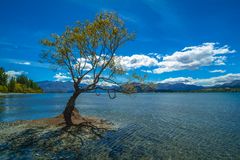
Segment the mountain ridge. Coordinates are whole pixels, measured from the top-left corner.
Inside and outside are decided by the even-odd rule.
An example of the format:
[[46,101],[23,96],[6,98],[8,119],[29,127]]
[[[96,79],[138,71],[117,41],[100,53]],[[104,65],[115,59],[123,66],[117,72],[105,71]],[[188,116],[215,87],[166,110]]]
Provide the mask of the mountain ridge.
[[[240,91],[240,80],[235,80],[229,83],[225,83],[221,85],[218,85],[207,87],[189,84],[179,83],[158,83],[154,84],[154,87],[153,87],[149,85],[138,83],[133,83],[133,85],[136,89],[137,92],[195,92],[193,91],[199,92],[204,91],[202,92],[208,91],[206,92],[213,91],[232,91],[230,90],[236,91]],[[44,93],[70,93],[74,91],[73,84],[69,81],[65,82],[57,81],[39,81],[38,84],[42,89]],[[114,86],[109,86],[109,88],[118,88],[120,87]],[[84,84],[81,85],[84,86]]]

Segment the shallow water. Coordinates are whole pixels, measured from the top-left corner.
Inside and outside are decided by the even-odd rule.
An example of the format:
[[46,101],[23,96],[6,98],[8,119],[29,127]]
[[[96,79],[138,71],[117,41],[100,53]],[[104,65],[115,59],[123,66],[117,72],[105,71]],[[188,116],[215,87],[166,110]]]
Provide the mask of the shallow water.
[[[111,100],[105,95],[97,96],[94,94],[87,94],[81,95],[77,101],[76,105],[83,115],[88,115],[97,116],[108,120],[119,126],[119,130],[115,132],[108,132],[102,139],[95,141],[91,141],[85,144],[76,157],[88,159],[240,159],[240,93],[154,93],[152,94],[136,94],[128,96],[119,94],[116,99]],[[0,97],[0,121],[10,121],[28,119],[34,119],[53,116],[57,115],[61,113],[70,94],[26,94],[24,95],[9,95]]]

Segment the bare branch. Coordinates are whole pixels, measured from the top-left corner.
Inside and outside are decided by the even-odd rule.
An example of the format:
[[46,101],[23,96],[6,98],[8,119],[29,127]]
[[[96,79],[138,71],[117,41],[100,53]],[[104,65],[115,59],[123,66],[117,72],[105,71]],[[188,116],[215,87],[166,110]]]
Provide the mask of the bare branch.
[[[103,81],[117,85],[121,86],[120,82],[116,82],[113,77],[122,73],[115,62],[115,54],[118,48],[122,45],[128,41],[133,39],[133,34],[128,32],[123,22],[116,14],[112,13],[101,13],[96,16],[93,22],[78,23],[72,27],[67,27],[65,31],[61,35],[53,34],[51,39],[42,40],[42,44],[48,48],[48,50],[42,54],[42,59],[54,65],[58,65],[64,69],[70,74],[73,81],[75,90],[82,92],[91,90],[95,90],[98,88],[98,84]],[[85,88],[80,88],[79,86],[90,75],[92,79],[92,83],[89,83]],[[115,97],[115,95],[109,95],[110,98]],[[112,91],[107,91],[108,93],[112,93]]]

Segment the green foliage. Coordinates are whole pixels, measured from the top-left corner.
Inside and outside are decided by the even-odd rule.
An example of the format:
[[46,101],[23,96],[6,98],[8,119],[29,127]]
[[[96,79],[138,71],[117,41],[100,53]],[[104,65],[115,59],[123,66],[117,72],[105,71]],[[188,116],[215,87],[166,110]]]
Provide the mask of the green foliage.
[[7,80],[8,76],[7,75],[2,67],[0,67],[0,85],[5,86],[7,85]]
[[21,75],[16,78],[16,82],[22,84],[23,84],[29,87],[29,80],[27,76],[22,74],[23,75]]
[[141,75],[138,74],[134,72],[132,75],[132,78],[135,80],[140,81],[138,82],[142,83],[146,80],[147,76],[147,74]]
[[8,93],[8,88],[6,86],[0,85],[0,92],[6,93],[7,91]]
[[24,84],[16,83],[15,85],[14,92],[19,93],[41,93],[42,91],[37,85],[36,83],[33,84],[37,87],[33,88],[28,87]]
[[[115,55],[118,48],[130,40],[132,40],[136,37],[133,33],[129,33],[124,23],[115,13],[108,12],[104,12],[97,15],[93,21],[77,22],[77,24],[71,27],[67,27],[65,31],[61,35],[55,34],[52,35],[51,38],[42,40],[41,43],[47,48],[41,55],[42,60],[47,62],[53,64],[54,67],[60,67],[70,74],[73,81],[75,90],[81,90],[81,92],[85,92],[91,90],[95,90],[98,83],[103,82],[108,82],[112,83],[117,84],[116,79],[117,81],[116,75],[123,75],[125,72],[123,68],[118,61],[118,57]],[[84,77],[93,77],[92,83],[88,85],[85,89],[81,89],[77,86],[84,80]]]
[[25,93],[25,88],[24,90],[25,86],[24,85],[17,83],[15,86],[14,92],[19,93]]
[[8,85],[8,91],[10,92],[14,92],[15,90],[16,83],[16,79],[15,78],[11,78]]
[[123,84],[121,87],[121,92],[122,92],[126,94],[137,93],[137,88],[133,85],[135,84],[130,83],[126,83],[127,84]]
[[25,75],[21,75],[17,77],[16,82],[21,85],[17,85],[16,92],[34,92],[34,89],[37,93],[38,92],[41,90],[37,84],[37,83],[34,82]]
[[0,77],[2,81],[1,82],[0,88],[0,92],[9,92],[26,93],[41,93],[42,91],[40,87],[34,82],[25,75],[21,75],[16,78],[11,78],[7,84],[7,78],[8,78],[3,68],[0,68]]

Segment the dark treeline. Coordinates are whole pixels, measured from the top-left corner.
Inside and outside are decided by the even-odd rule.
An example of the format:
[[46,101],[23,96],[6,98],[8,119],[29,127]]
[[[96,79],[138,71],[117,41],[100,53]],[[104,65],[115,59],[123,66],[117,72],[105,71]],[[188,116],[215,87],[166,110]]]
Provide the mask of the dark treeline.
[[27,76],[22,74],[22,75],[15,77],[9,77],[6,73],[4,69],[5,68],[0,67],[0,92],[8,92],[25,93],[37,93],[42,92],[41,88],[32,80],[27,77]]

